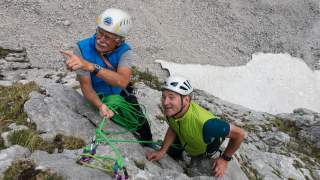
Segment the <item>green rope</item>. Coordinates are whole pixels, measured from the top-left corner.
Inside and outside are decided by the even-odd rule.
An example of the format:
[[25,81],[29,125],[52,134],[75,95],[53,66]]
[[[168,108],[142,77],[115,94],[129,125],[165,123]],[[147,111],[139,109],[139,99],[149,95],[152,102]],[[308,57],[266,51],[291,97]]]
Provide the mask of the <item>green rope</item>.
[[[155,143],[151,141],[120,140],[115,140],[108,137],[108,135],[126,133],[124,132],[114,132],[104,131],[103,129],[105,126],[106,119],[102,118],[99,123],[97,127],[95,132],[96,136],[95,141],[95,149],[97,146],[102,144],[111,146],[112,149],[116,157],[110,156],[105,156],[93,155],[89,153],[84,153],[79,156],[82,157],[88,157],[97,160],[104,168],[91,164],[84,162],[80,163],[89,167],[98,169],[103,170],[106,172],[113,172],[110,164],[110,160],[115,162],[121,170],[124,166],[124,158],[121,154],[119,149],[112,143],[117,142],[133,142],[138,143],[142,142],[147,143]],[[144,114],[137,110],[134,106],[139,106],[139,104],[135,104],[127,102],[124,98],[118,95],[110,95],[102,98],[102,102],[107,105],[109,109],[110,109],[115,113],[112,119],[115,123],[124,127],[129,131],[134,131],[140,128],[140,127],[144,122],[140,122],[139,119],[143,119],[140,117],[144,117]],[[85,147],[84,150],[92,150],[92,144]],[[104,160],[108,160],[109,163],[104,163],[103,159]]]
[[[135,104],[127,102],[122,96],[116,95],[110,95],[102,98],[102,102],[107,105],[109,109],[111,109],[114,113],[112,120],[117,124],[122,126],[128,130],[128,131],[124,132],[116,132],[104,131],[103,129],[107,120],[104,118],[101,119],[95,131],[95,139],[94,143],[96,149],[98,145],[110,145],[115,155],[116,156],[109,156],[93,155],[89,153],[84,153],[79,156],[82,157],[89,157],[96,160],[102,167],[84,162],[80,163],[86,166],[104,171],[108,173],[112,173],[112,162],[115,162],[121,170],[124,166],[124,158],[121,154],[119,149],[112,143],[116,142],[139,143],[151,143],[155,144],[162,145],[161,141],[156,142],[152,141],[126,140],[128,139],[114,139],[107,137],[110,135],[121,134],[126,133],[130,131],[134,131],[140,128],[140,127],[144,122],[140,122],[139,119],[143,119],[140,117],[144,117],[145,109],[143,105],[144,111],[142,112],[138,111],[134,106],[139,106],[139,104]],[[92,148],[92,144],[85,147],[84,150],[90,149]],[[178,148],[183,146],[179,146],[173,145]]]
[[129,131],[134,131],[138,129],[145,122],[141,122],[138,120],[142,118],[145,116],[143,112],[138,111],[134,106],[139,106],[139,104],[135,104],[127,102],[122,96],[118,95],[110,95],[108,96],[104,96],[102,99],[102,103],[107,104],[108,108],[114,112],[114,117],[113,115],[112,119],[115,123],[124,127]]

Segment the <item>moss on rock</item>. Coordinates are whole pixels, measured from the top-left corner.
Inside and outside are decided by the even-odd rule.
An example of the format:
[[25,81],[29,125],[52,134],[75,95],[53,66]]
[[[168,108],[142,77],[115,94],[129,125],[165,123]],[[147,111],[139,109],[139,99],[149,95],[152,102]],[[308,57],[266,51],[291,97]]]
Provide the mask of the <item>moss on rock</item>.
[[63,180],[63,178],[50,170],[42,171],[44,170],[36,170],[36,166],[34,162],[32,160],[24,159],[25,160],[20,160],[14,161],[11,165],[4,173],[4,180],[15,180],[19,179],[38,180]]
[[140,71],[137,67],[133,67],[132,70],[132,82],[134,83],[142,81],[145,84],[151,88],[158,90],[160,90],[161,86],[161,84],[157,76],[153,75],[147,68],[146,71]]
[[57,134],[54,140],[54,143],[57,148],[58,148],[58,152],[62,152],[64,148],[65,149],[79,149],[85,146],[85,141],[79,138],[71,136],[66,136],[61,134]]
[[29,129],[26,129],[22,130],[15,131],[10,135],[9,139],[12,144],[17,144],[27,148],[31,151],[38,150],[43,150],[48,152],[52,152],[52,150],[53,146],[42,139],[34,130]]

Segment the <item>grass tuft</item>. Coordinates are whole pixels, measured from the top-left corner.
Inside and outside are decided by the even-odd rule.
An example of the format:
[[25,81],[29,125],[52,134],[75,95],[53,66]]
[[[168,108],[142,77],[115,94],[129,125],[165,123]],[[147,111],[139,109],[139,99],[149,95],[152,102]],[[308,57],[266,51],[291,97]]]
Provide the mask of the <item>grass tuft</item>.
[[23,110],[24,103],[29,99],[29,93],[33,91],[38,91],[39,89],[35,82],[30,82],[24,85],[19,83],[15,83],[11,86],[8,87],[0,86],[0,132],[6,131],[8,125],[15,122],[18,125],[25,125],[29,127],[33,127],[34,128],[32,124],[27,122],[27,116],[25,112]]
[[[288,148],[292,151],[294,151],[300,154],[300,153],[304,154],[313,158],[319,163],[320,163],[320,153],[319,149],[314,146],[314,145],[307,142],[299,138],[299,133],[301,129],[298,127],[296,125],[294,121],[284,121],[281,119],[276,118],[272,120],[271,119],[271,124],[279,129],[279,130],[284,132],[288,134],[292,137],[290,143],[289,141]],[[310,161],[306,161],[310,164],[314,163],[311,161]]]
[[53,146],[42,139],[34,130],[28,129],[25,129],[21,130],[15,131],[10,135],[9,140],[13,145],[15,144],[20,145],[29,149],[30,151],[41,150],[49,152],[52,152]]
[[4,138],[3,140],[2,136],[0,136],[0,150],[5,149],[6,148],[4,144]]
[[161,89],[161,83],[158,78],[158,77],[154,75],[147,69],[145,70],[147,71],[141,71],[136,67],[133,66],[132,69],[132,83],[140,82],[141,81],[148,86],[154,89],[159,90]]
[[5,49],[1,47],[0,48],[0,59],[5,58],[10,52],[10,50],[9,49]]
[[14,161],[11,165],[4,173],[4,180],[16,180],[20,179],[25,180],[23,179],[34,180],[63,180],[63,178],[55,173],[54,173],[49,170],[44,171],[42,170],[35,170],[36,166],[34,162],[30,160],[24,159],[26,160],[20,160]]
[[66,136],[61,134],[57,134],[54,140],[54,143],[57,148],[58,148],[58,152],[62,152],[64,148],[65,149],[71,149],[71,150],[75,149],[79,149],[85,146],[85,141],[79,138],[71,136]]
[[300,129],[301,128],[297,127],[294,121],[285,121],[281,119],[275,118],[271,120],[271,124],[276,127],[281,131],[285,132],[291,136],[292,137],[298,138],[299,133]]

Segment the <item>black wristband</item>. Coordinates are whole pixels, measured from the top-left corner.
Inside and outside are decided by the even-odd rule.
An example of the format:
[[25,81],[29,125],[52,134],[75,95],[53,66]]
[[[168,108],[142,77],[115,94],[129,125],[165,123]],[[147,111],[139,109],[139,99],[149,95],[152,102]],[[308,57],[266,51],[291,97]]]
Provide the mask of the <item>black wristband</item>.
[[231,161],[232,157],[230,157],[226,155],[223,153],[221,156],[221,158],[225,160],[226,161]]

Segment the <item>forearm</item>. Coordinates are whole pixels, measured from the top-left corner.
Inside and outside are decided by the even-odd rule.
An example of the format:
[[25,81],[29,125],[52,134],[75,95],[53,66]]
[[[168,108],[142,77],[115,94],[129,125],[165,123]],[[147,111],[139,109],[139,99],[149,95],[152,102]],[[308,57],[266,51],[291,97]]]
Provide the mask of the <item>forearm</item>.
[[224,154],[228,156],[229,157],[231,157],[237,150],[240,146],[242,142],[242,140],[240,141],[239,139],[235,140],[231,140],[231,138],[224,152]]
[[237,150],[240,146],[242,142],[244,139],[245,134],[243,130],[242,129],[235,126],[233,126],[233,133],[231,137],[230,135],[230,139],[228,144],[224,152],[224,154],[228,156],[229,157],[231,157]]
[[82,94],[83,93],[85,98],[93,105],[97,108],[99,109],[99,108],[102,104],[102,103],[96,92],[90,87],[87,87],[83,85],[81,85]]
[[167,151],[174,141],[176,137],[176,133],[169,127],[167,131],[165,136],[163,145],[160,150],[161,151],[165,152],[163,153],[167,152]]
[[113,71],[103,68],[96,76],[102,79],[110,84],[110,85],[123,88],[123,89],[127,87],[130,78],[125,77],[125,76],[118,73],[114,71]]
[[[95,75],[98,77],[102,79],[109,84],[113,86],[124,88],[126,88],[129,82],[131,74],[131,70],[129,69],[125,70],[128,71],[130,71],[123,74],[123,70],[119,70],[121,71],[120,73],[115,71],[110,70],[105,68],[103,68]],[[94,64],[83,60],[84,63],[83,70],[89,72],[93,72],[95,69]],[[128,73],[130,74],[127,74]]]

